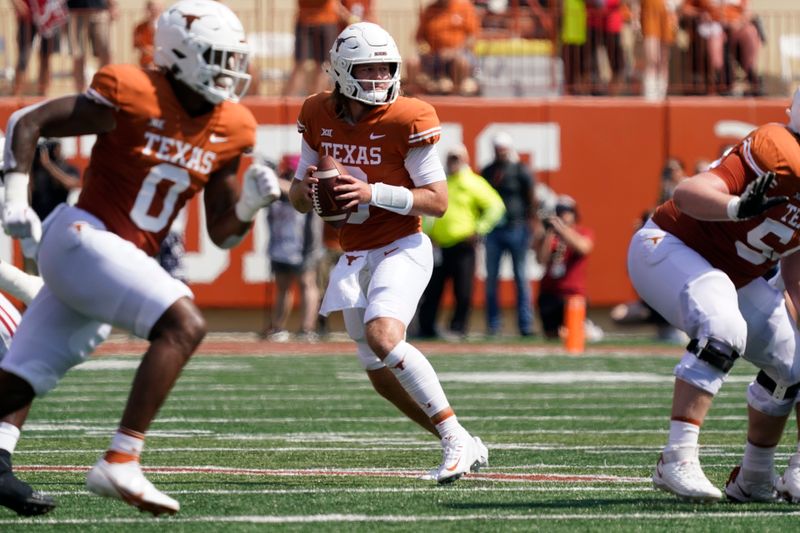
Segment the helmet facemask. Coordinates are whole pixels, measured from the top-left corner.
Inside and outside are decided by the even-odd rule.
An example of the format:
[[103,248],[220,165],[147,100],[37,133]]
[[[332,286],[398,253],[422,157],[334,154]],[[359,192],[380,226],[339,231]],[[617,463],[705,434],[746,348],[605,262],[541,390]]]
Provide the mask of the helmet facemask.
[[399,63],[390,63],[391,77],[387,79],[360,79],[356,78],[353,72],[360,63],[355,63],[350,68],[349,77],[353,80],[350,89],[352,94],[344,94],[351,98],[370,105],[382,105],[394,102],[399,94],[400,77],[400,73]]

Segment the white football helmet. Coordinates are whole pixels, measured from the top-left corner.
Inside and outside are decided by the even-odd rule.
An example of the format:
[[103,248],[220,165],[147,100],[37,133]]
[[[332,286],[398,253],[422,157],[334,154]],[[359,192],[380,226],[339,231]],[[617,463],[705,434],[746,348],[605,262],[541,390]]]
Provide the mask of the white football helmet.
[[164,11],[157,22],[154,40],[154,63],[169,70],[175,77],[203,95],[208,101],[216,105],[224,100],[236,101],[247,92],[251,78],[247,71],[249,50],[242,24],[236,15],[226,6],[214,0],[181,0]]
[[[372,105],[382,105],[394,102],[400,94],[400,67],[402,60],[395,41],[387,31],[373,23],[361,22],[350,25],[340,33],[330,51],[331,64],[328,69],[329,74],[344,96]],[[392,78],[385,80],[371,80],[357,79],[352,75],[353,66],[367,63],[387,63],[392,65]]]

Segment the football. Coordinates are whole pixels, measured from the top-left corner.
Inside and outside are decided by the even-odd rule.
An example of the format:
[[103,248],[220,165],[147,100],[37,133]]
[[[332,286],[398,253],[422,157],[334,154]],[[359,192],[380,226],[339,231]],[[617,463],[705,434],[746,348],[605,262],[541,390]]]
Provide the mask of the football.
[[346,223],[351,211],[343,207],[346,202],[341,202],[336,200],[334,188],[339,182],[338,178],[342,175],[347,173],[346,169],[332,157],[328,155],[321,158],[313,175],[320,181],[312,186],[312,202],[315,212],[326,222],[337,228],[341,227]]

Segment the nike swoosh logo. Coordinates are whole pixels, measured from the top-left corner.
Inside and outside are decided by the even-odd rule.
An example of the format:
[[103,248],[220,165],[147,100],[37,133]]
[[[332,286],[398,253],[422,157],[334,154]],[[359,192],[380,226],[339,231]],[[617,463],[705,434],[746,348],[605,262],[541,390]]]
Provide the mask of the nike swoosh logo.
[[379,134],[371,133],[370,136],[370,140],[375,140],[380,139],[386,136],[385,134]]
[[396,251],[400,248],[398,247],[396,247],[392,249],[384,252],[384,256],[387,256]]
[[228,138],[226,137],[218,136],[212,133],[209,138],[209,142],[214,144],[219,143],[227,142]]
[[455,470],[457,467],[460,461],[461,457],[460,456],[452,466],[446,466],[446,470],[451,471]]

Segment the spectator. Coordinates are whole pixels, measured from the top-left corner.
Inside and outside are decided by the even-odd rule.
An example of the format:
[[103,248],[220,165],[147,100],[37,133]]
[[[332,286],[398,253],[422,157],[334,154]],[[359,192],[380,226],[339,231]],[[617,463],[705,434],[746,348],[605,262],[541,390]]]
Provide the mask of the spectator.
[[435,0],[422,11],[415,39],[419,48],[420,56],[409,59],[407,71],[411,86],[428,93],[447,94],[476,95],[479,88],[473,76],[474,59],[473,49],[478,29],[478,21],[475,8],[469,0]]
[[[748,86],[744,94],[757,96],[762,93],[760,77],[757,72],[757,60],[763,37],[756,23],[757,19],[751,13],[749,0],[727,1],[723,0],[720,7],[723,26],[725,30],[728,47],[728,57],[736,59],[744,72]],[[726,79],[732,84],[731,61],[726,61]]]
[[662,203],[670,199],[676,186],[682,181],[688,177],[685,171],[683,163],[679,159],[672,157],[668,157],[662,170],[661,181],[661,185],[662,189],[660,194],[659,203]]
[[706,94],[727,93],[729,89],[726,82],[724,73],[725,67],[724,51],[726,38],[721,19],[721,12],[710,2],[706,0],[685,0],[681,7],[681,15],[685,25],[690,28],[694,41],[692,45],[696,53],[700,55],[695,75],[704,87]]
[[153,58],[154,50],[153,46],[154,40],[155,25],[158,18],[163,10],[163,4],[158,0],[148,0],[145,5],[145,18],[135,26],[133,34],[133,46],[139,53],[139,64],[144,68],[149,68],[153,66]]
[[316,277],[321,248],[322,220],[313,213],[300,213],[293,208],[288,197],[289,190],[299,159],[299,155],[283,156],[278,169],[281,197],[268,208],[267,217],[270,236],[268,250],[275,282],[275,299],[272,309],[272,329],[267,336],[268,340],[276,342],[287,342],[290,337],[287,327],[288,320],[293,306],[292,286],[295,282],[299,285],[301,322],[300,335],[307,340],[316,340],[315,326],[320,297]]
[[455,300],[455,308],[449,324],[449,333],[462,338],[467,335],[475,273],[476,245],[478,240],[487,234],[499,221],[506,211],[502,198],[484,178],[473,172],[469,165],[469,156],[465,146],[459,145],[449,150],[446,159],[446,167],[449,204],[444,216],[433,220],[426,230],[435,247],[439,249],[439,262],[435,261],[431,279],[423,295],[419,312],[419,337],[437,337],[436,322],[437,314],[446,281],[451,278]]
[[377,22],[373,11],[372,0],[341,0],[339,29],[343,30],[347,25],[363,21],[372,22]]
[[[625,71],[625,64],[623,50],[621,42],[621,33],[623,22],[622,0],[590,0],[588,10],[589,55],[593,85],[592,94],[609,95],[618,95],[622,87],[623,76]],[[607,57],[611,73],[610,83],[606,87],[602,80],[601,71],[599,59],[601,51]]]
[[[329,84],[326,70],[323,66],[327,61],[328,54],[333,45],[338,33],[342,7],[339,0],[298,0],[298,8],[295,28],[294,65],[283,91],[283,96],[304,96],[326,90]],[[308,80],[313,77],[313,81]]]
[[582,94],[586,89],[586,77],[588,70],[589,54],[587,42],[587,13],[585,0],[562,0],[561,30],[562,58],[564,65],[564,92],[569,95]]
[[677,3],[675,0],[641,0],[641,29],[644,40],[644,49],[645,61],[643,85],[643,95],[649,100],[660,100],[666,97],[668,90],[669,56],[671,46],[675,40],[677,25],[677,19],[675,7]]
[[[12,0],[17,20],[17,37],[18,55],[12,87],[12,96],[20,96],[23,92],[23,86],[27,69],[32,53],[35,37],[39,35],[39,73],[38,77],[36,95],[43,96],[48,92],[51,79],[50,70],[50,59],[53,52],[59,52],[60,28],[66,21],[66,17],[60,18],[50,17],[44,20],[39,14],[40,4],[34,0]],[[62,15],[66,15],[62,11],[58,11]]]
[[509,133],[501,132],[493,140],[495,160],[481,171],[481,175],[497,190],[504,202],[506,209],[506,216],[487,236],[485,241],[486,255],[486,301],[487,335],[497,335],[501,329],[501,321],[498,299],[499,265],[504,252],[509,252],[511,256],[517,297],[517,326],[521,336],[533,336],[533,315],[529,280],[526,271],[527,255],[531,242],[535,220],[535,207],[534,178],[519,159],[513,148],[513,142]]
[[587,274],[587,261],[594,244],[593,231],[578,224],[579,218],[576,203],[572,197],[565,195],[559,195],[554,214],[542,219],[545,231],[535,239],[534,247],[538,262],[545,267],[545,272],[540,284],[538,305],[544,336],[549,339],[558,339],[564,322],[564,311],[567,298],[571,296],[586,296]]
[[67,201],[72,191],[77,191],[80,186],[80,171],[65,160],[62,154],[62,146],[59,140],[52,139],[40,143],[32,164],[31,177],[32,181],[31,206],[42,221],[60,204]]
[[117,7],[116,0],[66,0],[69,9],[70,19],[68,27],[69,37],[70,53],[73,59],[73,73],[76,92],[82,93],[86,88],[86,61],[89,45],[93,56],[98,59],[98,68],[111,63],[110,44],[110,27],[117,14]]

